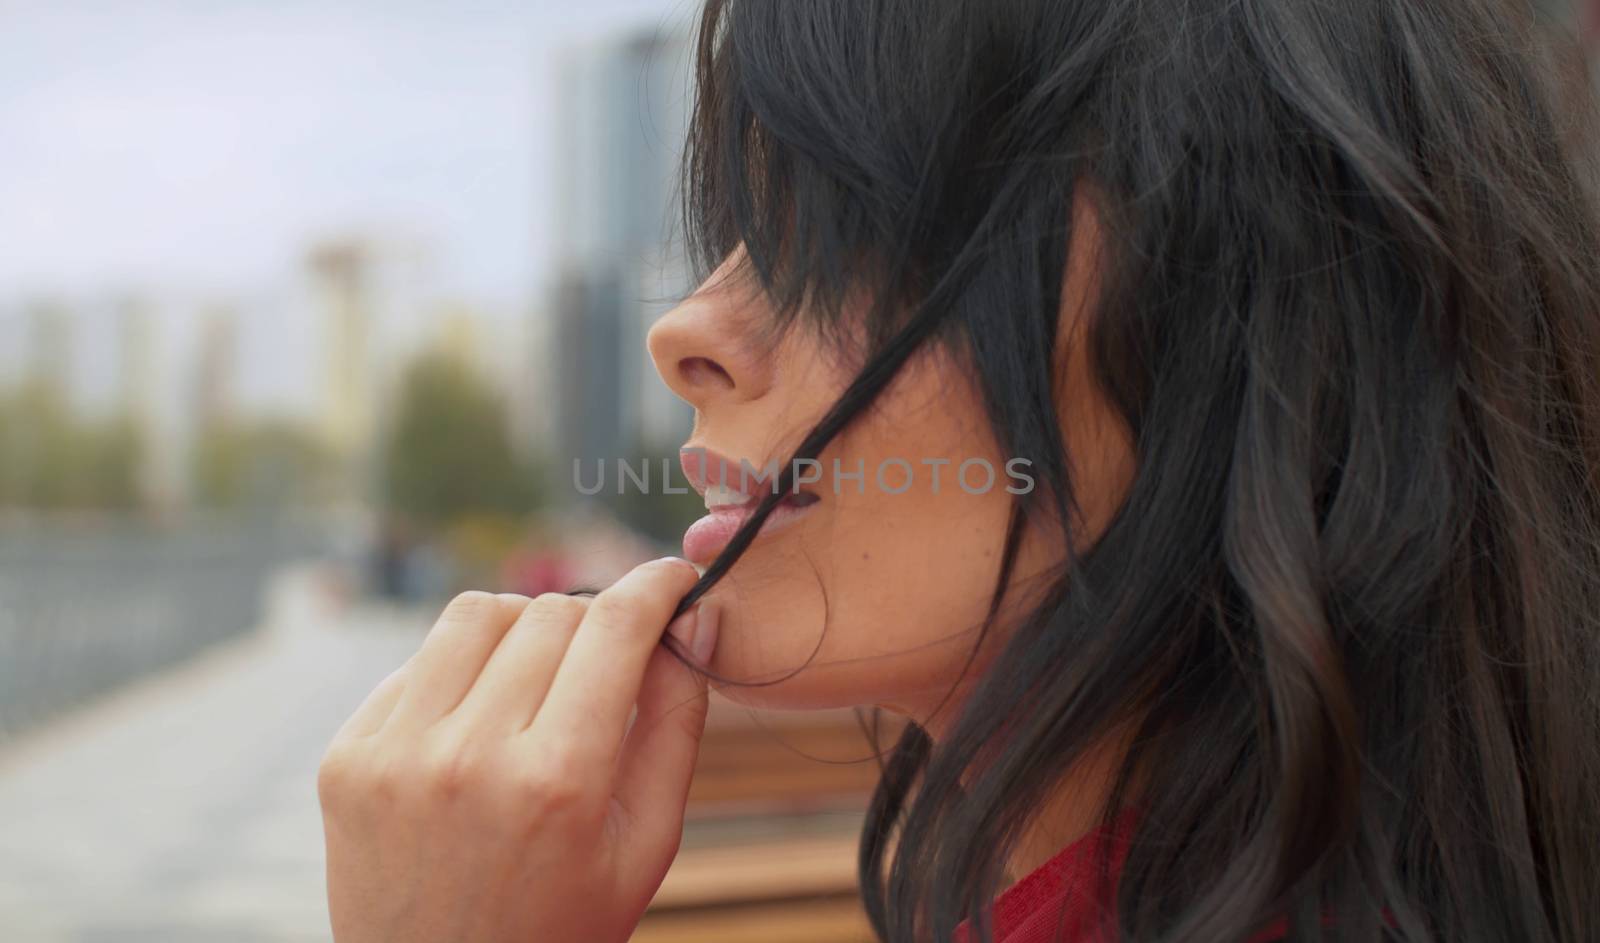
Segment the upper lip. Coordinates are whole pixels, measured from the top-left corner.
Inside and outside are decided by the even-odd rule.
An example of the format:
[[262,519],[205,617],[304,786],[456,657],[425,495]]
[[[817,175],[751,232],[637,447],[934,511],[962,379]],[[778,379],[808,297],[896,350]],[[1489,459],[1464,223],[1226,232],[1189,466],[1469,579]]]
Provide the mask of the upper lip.
[[[761,473],[768,465],[747,460],[741,462],[703,446],[687,445],[680,450],[680,464],[691,486],[703,495],[710,486],[722,485],[736,492],[754,497],[772,489],[772,480]],[[805,489],[793,488],[797,494]]]

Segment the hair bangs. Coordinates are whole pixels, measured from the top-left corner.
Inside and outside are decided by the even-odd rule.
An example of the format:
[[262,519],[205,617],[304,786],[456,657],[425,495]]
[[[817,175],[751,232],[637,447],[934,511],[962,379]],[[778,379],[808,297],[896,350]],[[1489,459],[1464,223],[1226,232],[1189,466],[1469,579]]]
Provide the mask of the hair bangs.
[[841,101],[841,92],[858,86],[838,81],[841,53],[853,45],[847,38],[870,28],[870,3],[794,4],[711,0],[701,18],[696,51],[696,95],[683,166],[683,215],[690,261],[699,282],[737,253],[737,271],[749,276],[771,303],[777,331],[788,330],[801,318],[839,348],[880,348],[901,325],[914,297],[910,259],[887,248],[906,245],[903,204],[892,195],[904,186],[902,176],[873,159],[891,132],[868,118],[875,109],[869,100]]

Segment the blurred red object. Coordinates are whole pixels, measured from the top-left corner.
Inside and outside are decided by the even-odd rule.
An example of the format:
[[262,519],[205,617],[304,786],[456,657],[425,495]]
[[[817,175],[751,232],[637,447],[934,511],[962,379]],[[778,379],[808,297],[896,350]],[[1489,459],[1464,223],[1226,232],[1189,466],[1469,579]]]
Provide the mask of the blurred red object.
[[505,561],[502,571],[502,583],[508,591],[532,597],[547,592],[567,592],[574,588],[575,568],[561,553],[551,550],[519,551]]

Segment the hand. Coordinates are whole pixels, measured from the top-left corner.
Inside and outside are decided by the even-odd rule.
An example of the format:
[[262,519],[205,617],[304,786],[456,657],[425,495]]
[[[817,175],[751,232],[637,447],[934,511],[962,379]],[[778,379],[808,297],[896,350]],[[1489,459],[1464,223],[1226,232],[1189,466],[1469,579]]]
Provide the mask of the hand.
[[[318,780],[327,848],[327,880],[333,931],[338,943],[618,943],[629,937],[677,852],[688,787],[707,713],[705,680],[656,644],[676,605],[697,579],[686,561],[669,558],[641,565],[593,600],[550,593],[536,598],[468,592],[451,602],[412,659],[378,686],[335,737],[322,763]],[[715,642],[717,615],[709,602],[676,619],[670,628],[703,664]]]

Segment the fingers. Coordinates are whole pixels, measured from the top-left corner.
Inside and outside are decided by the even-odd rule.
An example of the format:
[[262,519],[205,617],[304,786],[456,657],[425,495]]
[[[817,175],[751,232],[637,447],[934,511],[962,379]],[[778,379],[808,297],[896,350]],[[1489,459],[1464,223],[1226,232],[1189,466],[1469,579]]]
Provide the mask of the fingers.
[[[684,663],[664,649],[658,648],[649,661],[638,700],[638,713],[624,743],[614,794],[639,831],[649,836],[645,846],[676,846],[681,833],[684,808],[706,722],[708,695],[705,675]],[[720,613],[715,604],[707,601],[679,618],[692,621],[692,641],[685,639],[692,661],[703,666],[715,645]]]
[[610,781],[618,749],[638,695],[647,664],[677,603],[693,586],[699,575],[691,565],[681,559],[667,558],[639,566],[594,598],[577,629],[543,704],[528,731],[548,749],[554,748],[586,775]]
[[520,731],[527,727],[542,703],[573,636],[590,603],[588,598],[547,592],[528,604],[493,652],[479,677],[455,712],[476,726],[492,726],[511,731]]
[[443,612],[413,659],[410,677],[389,721],[400,728],[415,728],[433,723],[456,707],[473,685],[495,648],[529,601],[526,597],[509,594],[498,595],[482,592],[466,592],[455,597]]
[[377,733],[391,714],[407,683],[411,663],[407,661],[380,682],[339,730],[337,738],[363,737]]

